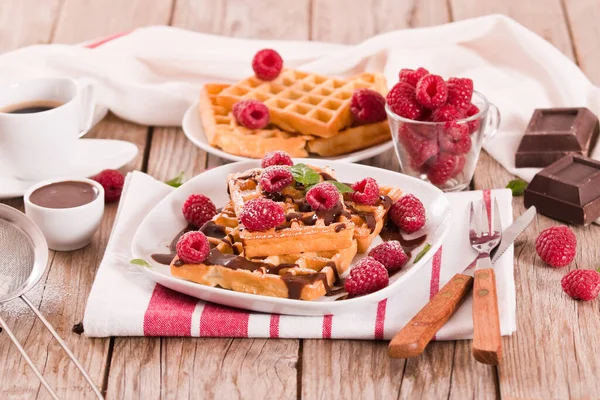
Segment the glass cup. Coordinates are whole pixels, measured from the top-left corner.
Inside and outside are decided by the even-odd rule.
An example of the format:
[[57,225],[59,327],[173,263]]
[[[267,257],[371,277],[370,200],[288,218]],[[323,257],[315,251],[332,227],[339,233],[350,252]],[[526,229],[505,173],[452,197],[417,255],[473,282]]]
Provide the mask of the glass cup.
[[403,173],[416,177],[431,183],[446,192],[460,191],[468,187],[473,175],[481,149],[483,143],[489,141],[497,131],[500,123],[500,115],[496,106],[492,104],[480,93],[473,92],[472,103],[480,109],[478,113],[467,118],[448,122],[437,122],[415,121],[396,115],[386,104],[386,110],[398,159]]

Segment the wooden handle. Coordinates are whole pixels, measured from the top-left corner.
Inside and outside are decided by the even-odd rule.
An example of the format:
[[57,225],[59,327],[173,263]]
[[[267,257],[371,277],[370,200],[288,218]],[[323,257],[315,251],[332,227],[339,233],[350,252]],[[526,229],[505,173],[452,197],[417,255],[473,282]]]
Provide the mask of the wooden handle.
[[473,290],[473,317],[474,333],[472,351],[474,358],[479,362],[492,365],[496,365],[500,363],[502,358],[502,348],[498,304],[495,275],[494,270],[490,268],[475,271],[475,280]]
[[433,337],[455,312],[470,290],[473,285],[473,278],[467,275],[457,274],[419,311],[419,312],[390,342],[388,349],[388,355],[392,358],[404,358],[415,357],[421,354]]

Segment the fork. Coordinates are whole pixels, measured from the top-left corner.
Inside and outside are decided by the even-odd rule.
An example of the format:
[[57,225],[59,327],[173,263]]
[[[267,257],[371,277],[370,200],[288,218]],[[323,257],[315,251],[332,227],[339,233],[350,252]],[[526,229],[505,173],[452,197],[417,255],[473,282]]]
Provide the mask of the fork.
[[490,252],[497,246],[501,239],[502,232],[498,206],[494,199],[493,224],[489,221],[485,203],[481,202],[480,212],[476,212],[472,201],[470,205],[469,237],[471,245],[478,253],[474,274],[473,297],[473,322],[474,332],[472,348],[472,354],[477,361],[487,364],[496,365],[502,361],[502,350],[498,304],[495,275],[490,258]]

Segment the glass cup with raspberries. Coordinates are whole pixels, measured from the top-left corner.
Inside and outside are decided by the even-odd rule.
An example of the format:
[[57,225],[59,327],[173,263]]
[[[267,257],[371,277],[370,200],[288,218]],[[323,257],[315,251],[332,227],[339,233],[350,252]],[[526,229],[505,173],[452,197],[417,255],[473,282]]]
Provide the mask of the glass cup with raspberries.
[[399,82],[393,86],[386,98],[386,110],[396,151],[403,173],[428,181],[444,191],[459,191],[468,187],[474,172],[482,145],[486,141],[490,140],[496,132],[500,122],[500,115],[497,107],[492,104],[480,93],[473,90],[473,80],[466,78],[449,78],[446,82],[442,77],[429,73],[424,67],[415,70],[402,69],[399,74]]

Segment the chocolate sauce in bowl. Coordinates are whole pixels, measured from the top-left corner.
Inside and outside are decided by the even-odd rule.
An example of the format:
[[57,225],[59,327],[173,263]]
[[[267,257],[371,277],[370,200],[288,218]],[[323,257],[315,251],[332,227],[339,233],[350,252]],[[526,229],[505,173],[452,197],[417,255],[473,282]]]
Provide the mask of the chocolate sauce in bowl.
[[56,209],[62,209],[78,207],[92,202],[98,197],[99,193],[98,189],[90,183],[78,181],[63,181],[48,184],[33,191],[29,198],[30,202],[41,207]]

